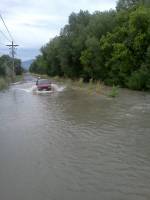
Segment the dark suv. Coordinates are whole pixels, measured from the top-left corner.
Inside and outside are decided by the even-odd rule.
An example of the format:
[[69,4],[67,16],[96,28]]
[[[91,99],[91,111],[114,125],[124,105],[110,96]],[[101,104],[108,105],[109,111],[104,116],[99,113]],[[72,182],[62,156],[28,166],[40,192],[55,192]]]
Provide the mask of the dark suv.
[[47,79],[38,79],[36,82],[37,89],[40,90],[38,91],[44,90],[48,91],[51,90],[51,81]]

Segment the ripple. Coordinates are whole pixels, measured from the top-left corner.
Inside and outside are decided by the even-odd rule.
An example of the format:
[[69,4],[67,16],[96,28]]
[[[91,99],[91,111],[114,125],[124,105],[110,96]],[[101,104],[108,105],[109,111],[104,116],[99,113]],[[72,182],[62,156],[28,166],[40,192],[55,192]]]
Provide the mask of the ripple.
[[[134,92],[131,96],[130,92],[123,91],[117,99],[112,100],[102,97],[94,97],[76,90],[67,89],[62,85],[56,85],[58,91],[52,95],[32,95],[34,81],[30,81],[11,86],[10,90],[4,93],[0,93],[0,157],[2,161],[0,168],[1,173],[0,188],[0,198],[4,200],[3,196],[7,196],[7,199],[17,199],[17,197],[27,199],[34,199],[38,200],[43,199],[87,199],[121,199],[132,200],[136,199],[145,200],[150,199],[149,187],[150,183],[150,160],[149,156],[150,150],[150,109],[150,95]],[[16,187],[20,189],[16,195]]]

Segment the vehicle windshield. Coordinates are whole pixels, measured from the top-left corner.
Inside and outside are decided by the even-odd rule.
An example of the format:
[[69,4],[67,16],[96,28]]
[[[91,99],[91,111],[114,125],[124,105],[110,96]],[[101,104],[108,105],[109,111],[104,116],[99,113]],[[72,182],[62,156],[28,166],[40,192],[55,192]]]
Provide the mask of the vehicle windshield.
[[42,79],[40,80],[38,80],[38,84],[50,84],[50,80]]

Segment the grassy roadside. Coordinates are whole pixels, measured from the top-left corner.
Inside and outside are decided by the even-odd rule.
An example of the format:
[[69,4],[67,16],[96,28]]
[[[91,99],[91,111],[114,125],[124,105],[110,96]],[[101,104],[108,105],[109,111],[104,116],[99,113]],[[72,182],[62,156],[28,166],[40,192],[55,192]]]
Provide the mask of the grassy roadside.
[[7,88],[9,84],[8,80],[7,80],[2,77],[0,77],[0,90],[6,89]]
[[19,75],[15,76],[14,80],[10,79],[12,78],[5,77],[7,78],[1,77],[0,78],[0,91],[8,88],[11,82],[12,83],[13,83],[21,81],[23,79],[23,75]]
[[119,94],[119,88],[116,86],[112,86],[112,87],[104,85],[105,84],[100,81],[94,81],[90,80],[90,82],[86,83],[84,82],[82,78],[78,79],[79,80],[74,80],[67,78],[57,77],[59,76],[54,77],[50,77],[47,75],[31,74],[35,77],[39,77],[39,75],[41,79],[42,78],[51,79],[52,81],[64,84],[68,85],[67,86],[76,90],[81,90],[87,93],[93,95],[91,94],[104,95],[113,98],[118,96]]
[[22,78],[24,77],[23,74],[21,75],[16,75],[13,81],[13,83],[18,82],[24,79]]

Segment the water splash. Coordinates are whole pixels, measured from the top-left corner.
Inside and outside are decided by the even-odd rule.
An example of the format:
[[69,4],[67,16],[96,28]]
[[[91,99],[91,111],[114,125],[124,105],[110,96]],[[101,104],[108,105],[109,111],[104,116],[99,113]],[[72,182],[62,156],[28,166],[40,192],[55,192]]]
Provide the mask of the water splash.
[[67,87],[63,86],[60,86],[56,84],[53,84],[51,85],[53,90],[59,92],[65,91],[63,90]]
[[37,90],[36,86],[33,86],[29,88],[16,88],[18,89],[26,92],[29,93],[33,92]]
[[19,82],[11,83],[11,85],[18,85],[22,83],[22,81],[17,81]]
[[60,92],[65,91],[63,90],[67,87],[63,86],[60,86],[56,84],[52,84],[51,87],[52,85],[52,90],[48,91],[42,90],[44,91],[39,91],[37,88],[37,86],[32,84],[33,85],[29,84],[21,84],[20,86],[22,87],[16,87],[12,89],[15,89],[20,90],[28,93],[41,94],[49,94],[55,92]]

